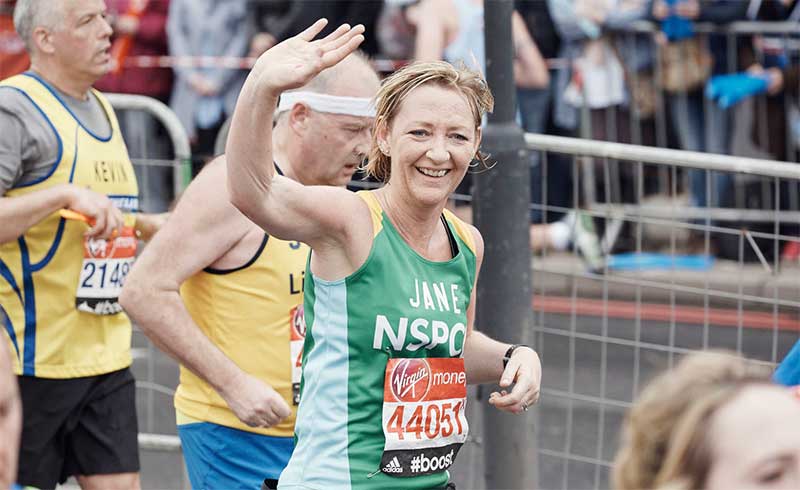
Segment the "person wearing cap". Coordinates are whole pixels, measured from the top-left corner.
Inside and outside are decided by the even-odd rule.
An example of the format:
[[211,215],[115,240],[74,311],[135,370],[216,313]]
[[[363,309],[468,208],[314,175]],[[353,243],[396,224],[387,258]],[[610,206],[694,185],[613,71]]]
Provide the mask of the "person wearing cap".
[[[188,187],[168,222],[138,260],[125,285],[121,298],[124,308],[156,345],[180,362],[180,384],[175,394],[176,418],[192,488],[259,488],[264,478],[277,479],[294,448],[294,421],[299,400],[300,362],[305,329],[303,314],[303,282],[309,247],[303,243],[280,240],[266,233],[231,206],[226,185],[226,160],[224,154],[208,165]],[[324,72],[300,89],[283,94],[277,109],[277,119],[272,138],[276,171],[302,184],[345,186],[365,157],[370,144],[374,110],[371,101],[379,86],[379,78],[365,58],[354,52],[340,65]]]

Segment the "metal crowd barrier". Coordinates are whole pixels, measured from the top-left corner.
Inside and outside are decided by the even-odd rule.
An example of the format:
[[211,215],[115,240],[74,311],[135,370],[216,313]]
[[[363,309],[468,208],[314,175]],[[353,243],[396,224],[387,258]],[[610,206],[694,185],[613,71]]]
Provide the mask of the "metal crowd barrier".
[[[749,98],[726,110],[717,109],[716,103],[703,97],[702,87],[689,94],[678,92],[669,93],[663,86],[661,72],[664,46],[653,39],[660,27],[651,22],[639,20],[606,35],[624,70],[627,99],[624,103],[596,108],[578,107],[580,124],[575,136],[613,142],[638,144],[775,160],[797,161],[800,154],[800,107],[792,96],[768,97],[761,95]],[[746,220],[768,222],[774,219],[770,205],[753,208],[752,201],[771,202],[777,199],[767,186],[759,191],[759,199],[747,199],[755,191],[746,178],[728,183],[734,202],[721,207],[717,201],[720,193],[715,184],[716,176],[709,168],[704,175],[680,171],[674,178],[663,168],[644,168],[648,175],[644,183],[647,195],[669,194],[674,184],[684,194],[690,195],[691,178],[706,182],[706,198],[691,208],[680,205],[680,211],[690,217],[726,221]],[[719,25],[694,23],[695,32],[702,36],[714,34],[725,40],[726,72],[744,71],[747,67],[740,66],[739,51],[743,41],[758,37],[760,45],[771,44],[773,51],[777,49],[790,66],[800,64],[800,25],[796,22],[747,22]],[[595,190],[589,183],[602,178],[600,164],[608,166],[610,191],[616,203],[640,206],[643,202],[632,202],[618,192],[626,177],[612,157],[600,162],[590,157],[582,160],[581,165],[585,178],[581,191],[586,204],[592,206],[596,201]],[[650,92],[648,98],[654,106],[651,113],[642,115],[633,96],[632,87],[648,87],[642,93]],[[795,185],[784,190],[785,211],[800,211],[800,193]],[[768,54],[767,48],[753,48],[754,60],[764,65]],[[689,123],[687,113],[700,116],[703,123]],[[705,126],[705,130],[691,131],[694,124]],[[770,133],[768,123],[782,129]]]
[[[107,94],[121,124],[121,129],[139,181],[141,209],[150,212],[162,212],[187,186],[191,176],[190,162],[191,154],[188,137],[174,113],[162,102],[145,96],[122,94]],[[189,489],[189,484],[180,450],[180,441],[177,436],[172,398],[177,382],[177,365],[153,345],[134,324],[132,347],[133,360],[132,370],[137,381],[137,409],[140,432],[139,436],[142,489]]]
[[[540,489],[611,489],[609,476],[625,411],[648,380],[692,350],[719,348],[735,351],[773,367],[797,340],[800,329],[800,284],[795,278],[800,269],[799,260],[780,257],[787,244],[800,245],[799,213],[776,208],[756,214],[733,208],[710,218],[708,210],[679,205],[675,175],[688,168],[721,173],[780,187],[800,183],[800,166],[793,163],[715,155],[542,135],[526,134],[528,149],[537,154],[545,177],[559,166],[572,170],[571,193],[563,204],[533,203],[531,208],[544,214],[569,213],[591,217],[601,241],[620,222],[619,240],[605,241],[610,253],[602,270],[590,270],[577,254],[541,249],[532,251],[534,332],[535,345],[543,360],[543,391],[531,431],[537,439],[537,453],[530,458],[538,464]],[[674,179],[659,205],[621,204],[611,199],[608,164],[590,183],[600,188],[593,201],[584,201],[582,187],[589,178],[579,170],[586,158],[603,163],[613,159],[621,169],[635,176],[619,190],[643,201],[644,167],[650,166]],[[719,246],[724,243],[732,247],[732,256],[721,260]],[[738,220],[751,220],[749,230]],[[501,162],[491,171],[503,171]],[[693,248],[691,234],[698,239]]]

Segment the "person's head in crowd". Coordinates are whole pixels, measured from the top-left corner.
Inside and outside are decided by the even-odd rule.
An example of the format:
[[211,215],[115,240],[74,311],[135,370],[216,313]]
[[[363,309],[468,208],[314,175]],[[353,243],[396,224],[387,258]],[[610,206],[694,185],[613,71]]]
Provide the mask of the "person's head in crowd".
[[621,446],[616,456],[612,472],[613,488],[620,490],[647,489],[715,490],[777,488],[800,488],[800,401],[794,391],[770,383],[771,369],[727,352],[708,351],[689,354],[672,369],[657,377],[647,386],[628,413],[623,429]]
[[[479,151],[482,117],[493,108],[494,99],[486,83],[479,73],[467,69],[457,68],[446,62],[436,61],[414,63],[399,70],[385,79],[377,98],[376,127],[366,172],[378,180],[398,186],[425,202],[436,202],[444,200],[451,194],[462,180],[474,158],[485,159]],[[429,180],[415,184],[420,174],[430,175],[435,172],[437,178],[435,187]],[[436,168],[420,168],[433,163]]]
[[280,167],[282,158],[302,164],[292,167],[297,179],[305,185],[346,185],[366,157],[369,148],[374,117],[373,99],[380,85],[379,77],[365,56],[356,51],[338,64],[322,72],[304,87],[282,93],[279,103],[275,127],[275,161]]
[[21,405],[16,376],[13,373],[10,355],[5,340],[0,345],[0,490],[6,490],[15,482],[17,474],[17,463],[22,422]]
[[16,0],[0,0],[0,15],[12,15]]
[[14,14],[14,25],[31,58],[31,66],[33,70],[63,84],[88,87],[111,70],[112,63],[110,53],[112,28],[106,19],[106,6],[104,0],[18,0]]

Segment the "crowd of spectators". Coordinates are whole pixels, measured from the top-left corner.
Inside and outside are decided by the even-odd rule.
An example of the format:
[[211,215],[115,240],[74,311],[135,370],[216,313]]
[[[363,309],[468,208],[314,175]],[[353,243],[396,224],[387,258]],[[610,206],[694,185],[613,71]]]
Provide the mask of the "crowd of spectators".
[[[519,121],[525,131],[726,154],[740,154],[744,145],[750,156],[797,161],[800,136],[800,114],[794,101],[800,84],[790,35],[755,34],[731,36],[706,30],[740,20],[797,21],[800,11],[791,0],[516,0],[512,26]],[[214,141],[234,106],[250,62],[268,48],[296,34],[321,16],[330,19],[328,30],[344,22],[365,24],[367,36],[362,49],[375,60],[447,59],[483,70],[483,0],[132,0],[106,0],[115,31],[114,56],[120,67],[97,84],[102,91],[144,94],[168,103],[178,116],[191,140],[195,172],[214,154]],[[556,223],[565,219],[559,208],[574,208],[573,167],[563,156],[551,155],[545,172],[537,154],[531,157],[532,202],[531,223]],[[693,205],[703,207],[748,207],[734,196],[734,175],[690,169],[677,187]],[[0,79],[27,68],[22,42],[14,35],[10,18],[15,0],[0,0]],[[139,144],[129,142],[134,158],[165,158],[168,152],[155,128],[123,114],[126,138],[157,143]],[[570,240],[560,227],[532,229],[533,248],[562,247]],[[166,175],[142,179],[157,208],[166,205],[157,199],[170,186]],[[634,177],[623,170],[620,201],[631,202],[638,200]],[[197,56],[241,60],[240,67],[190,63]],[[145,62],[151,56],[174,56],[171,67]],[[645,194],[663,192],[655,178],[645,177]],[[748,142],[734,141],[735,125],[747,125]],[[651,30],[635,29],[636,21],[652,21]],[[598,194],[604,199],[605,186],[598,182]],[[556,209],[542,214],[542,204]]]

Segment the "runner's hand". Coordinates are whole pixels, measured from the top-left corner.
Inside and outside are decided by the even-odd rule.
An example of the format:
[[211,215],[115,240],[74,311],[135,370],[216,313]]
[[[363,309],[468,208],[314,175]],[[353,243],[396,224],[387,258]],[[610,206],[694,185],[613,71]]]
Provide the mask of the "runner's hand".
[[303,32],[276,45],[259,57],[253,70],[265,88],[277,94],[285,90],[303,86],[323,70],[335,65],[356,49],[364,39],[364,28],[361,24],[354,27],[344,24],[323,39],[314,39],[327,24],[327,19],[320,19]]
[[253,376],[243,372],[225,391],[220,393],[236,416],[243,422],[251,427],[270,427],[280,422],[291,414],[291,410],[288,405],[276,391],[265,383]]
[[93,223],[85,235],[90,238],[111,238],[119,233],[124,223],[123,214],[106,195],[95,192],[89,189],[69,184],[68,191],[68,199],[66,208],[84,215]]
[[500,410],[518,414],[525,411],[538,401],[541,382],[541,364],[538,354],[532,349],[522,345],[514,351],[503,373],[499,384],[501,388],[508,388],[514,383],[513,389],[509,393],[504,389],[499,392],[492,392],[489,397],[489,403],[493,405]]

